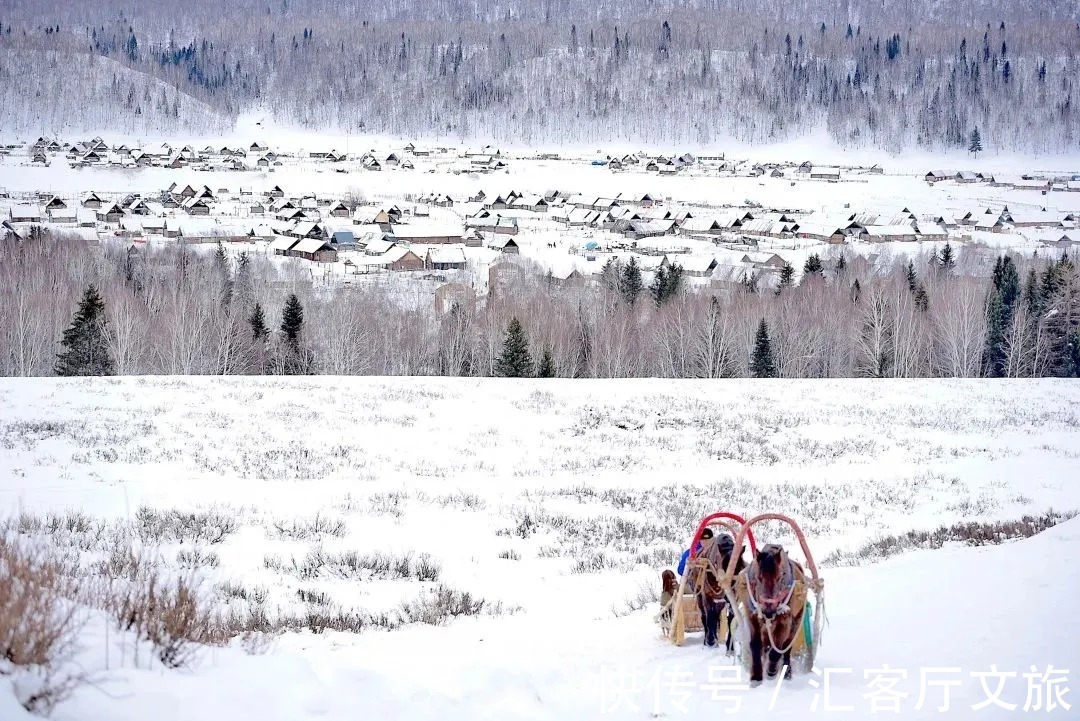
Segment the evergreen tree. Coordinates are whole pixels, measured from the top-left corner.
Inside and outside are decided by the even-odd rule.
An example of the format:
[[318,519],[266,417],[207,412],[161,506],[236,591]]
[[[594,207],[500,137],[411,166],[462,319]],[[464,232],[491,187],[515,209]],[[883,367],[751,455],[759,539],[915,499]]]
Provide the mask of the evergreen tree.
[[257,301],[249,318],[249,322],[252,332],[253,340],[258,341],[265,341],[269,335],[269,331],[265,323],[265,319],[263,309]]
[[537,373],[537,378],[551,378],[555,377],[555,371],[551,348],[545,345]]
[[284,337],[283,347],[278,348],[279,369],[286,375],[298,375],[310,373],[314,362],[314,354],[302,341],[303,326],[304,324],[303,307],[295,294],[290,294],[286,301],[283,311],[280,329]]
[[754,378],[777,378],[776,363],[773,359],[772,343],[769,339],[769,326],[765,324],[765,320],[763,317],[758,325],[757,334],[754,338],[754,354],[750,362],[750,371]]
[[920,284],[914,294],[916,307],[919,311],[925,313],[928,309],[928,302],[929,304],[928,294],[924,285]]
[[102,376],[114,374],[114,367],[109,350],[103,301],[95,287],[92,283],[86,288],[70,327],[64,332],[61,343],[65,350],[58,354],[55,371],[58,376]]
[[218,242],[215,254],[214,265],[222,280],[222,284],[221,305],[226,311],[230,308],[233,296],[233,284],[230,267],[230,263],[226,252],[222,243]]
[[912,261],[910,259],[907,268],[907,274],[906,274],[909,290],[913,295],[917,294],[919,287],[917,274]]
[[678,264],[662,265],[654,276],[650,289],[655,305],[659,307],[672,298],[681,290],[683,270]]
[[286,301],[283,311],[282,320],[280,328],[286,339],[289,344],[294,347],[298,347],[304,321],[303,308],[296,294],[290,294]]
[[824,271],[821,260],[818,254],[811,254],[807,259],[804,265],[803,274],[805,279],[812,276],[823,277]]
[[527,336],[516,316],[509,324],[500,357],[496,361],[496,374],[502,377],[529,377],[533,375],[532,360],[530,356]]
[[977,159],[978,152],[982,152],[983,148],[981,142],[981,136],[977,125],[971,132],[968,150],[969,152],[974,154]]
[[955,259],[953,250],[950,243],[946,242],[940,253],[936,264],[941,274],[946,275],[950,274],[955,267]]
[[744,273],[741,283],[747,292],[752,294],[756,294],[758,290],[758,276],[756,272]]
[[1077,377],[1080,373],[1080,307],[1080,279],[1074,262],[1064,253],[1058,261],[1050,263],[1044,275],[1039,322],[1042,326],[1044,336],[1048,342],[1045,371],[1052,377]]
[[779,284],[775,292],[778,296],[786,288],[791,287],[793,279],[794,268],[788,263],[785,264],[781,271]]
[[853,284],[851,288],[851,297],[853,303],[858,304],[861,297],[861,287],[860,283],[858,279],[856,279]]
[[620,289],[624,298],[629,305],[633,305],[644,287],[641,270],[636,261],[636,257],[632,255],[630,261],[622,268]]

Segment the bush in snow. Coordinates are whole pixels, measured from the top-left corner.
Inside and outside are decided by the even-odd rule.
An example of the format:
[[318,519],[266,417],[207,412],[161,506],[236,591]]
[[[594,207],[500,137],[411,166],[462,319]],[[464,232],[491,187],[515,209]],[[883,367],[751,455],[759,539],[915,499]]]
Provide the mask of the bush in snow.
[[870,542],[853,552],[838,550],[823,559],[822,566],[854,566],[864,562],[878,561],[907,551],[919,549],[938,549],[947,543],[959,543],[971,546],[992,545],[1023,538],[1028,538],[1077,515],[1077,511],[1059,513],[1051,510],[1039,516],[1025,516],[1018,520],[983,523],[977,522],[963,522],[929,531],[914,530],[898,536],[887,536]]
[[85,675],[71,664],[76,638],[82,625],[76,606],[70,599],[74,589],[67,569],[39,547],[20,542],[7,533],[0,535],[0,676],[14,676],[18,700],[28,711],[46,714],[87,679]]
[[211,545],[221,543],[229,535],[236,531],[239,524],[236,513],[226,510],[186,512],[175,510],[160,511],[144,506],[136,511],[135,530],[144,543],[187,542],[201,541]]

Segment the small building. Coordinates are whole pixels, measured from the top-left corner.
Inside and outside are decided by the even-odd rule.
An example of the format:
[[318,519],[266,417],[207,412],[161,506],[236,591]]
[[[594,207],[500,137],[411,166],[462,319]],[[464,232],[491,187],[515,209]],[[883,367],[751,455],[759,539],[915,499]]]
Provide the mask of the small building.
[[520,248],[516,241],[511,237],[505,236],[499,237],[497,236],[489,242],[488,247],[501,253],[516,254],[520,254]]
[[97,220],[101,222],[112,223],[118,223],[124,214],[119,205],[115,203],[103,205],[97,210]]
[[39,208],[33,205],[22,204],[12,207],[9,213],[11,222],[16,223],[34,223],[41,222],[42,217]]
[[289,236],[276,236],[269,246],[270,251],[275,255],[284,256],[289,255],[289,251],[301,241],[301,239]]
[[692,277],[707,277],[711,275],[713,271],[717,266],[716,258],[712,256],[700,256],[691,255],[687,256],[682,256],[671,264],[678,264],[682,269],[685,275]]
[[433,247],[428,249],[425,258],[425,265],[428,269],[437,270],[464,270],[467,265],[467,259],[465,255],[463,247]]
[[183,204],[183,208],[187,214],[205,216],[210,214],[210,206],[204,199],[191,197]]
[[837,167],[816,167],[811,169],[810,176],[813,179],[838,180],[840,179],[840,169]]
[[356,250],[357,242],[354,233],[350,230],[339,230],[332,233],[329,241],[332,246],[339,251],[344,250]]
[[392,225],[390,231],[395,239],[412,244],[449,244],[462,242],[462,228],[448,225],[438,225],[423,223],[424,224]]
[[85,208],[96,209],[100,208],[103,202],[101,198],[95,192],[90,192],[82,199],[81,205]]
[[337,251],[327,241],[317,238],[304,238],[290,248],[287,254],[315,262],[336,262],[338,256]]
[[391,271],[417,271],[425,269],[425,261],[410,250],[400,246],[393,246],[383,257],[383,261],[382,266]]

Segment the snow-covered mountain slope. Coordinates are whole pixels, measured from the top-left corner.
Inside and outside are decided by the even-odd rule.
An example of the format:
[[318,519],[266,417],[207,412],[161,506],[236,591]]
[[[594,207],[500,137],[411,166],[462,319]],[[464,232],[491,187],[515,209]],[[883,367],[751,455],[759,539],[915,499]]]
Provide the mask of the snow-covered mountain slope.
[[[0,508],[29,537],[82,554],[81,565],[119,537],[151,542],[168,571],[197,565],[209,597],[224,610],[260,609],[270,617],[301,619],[320,610],[389,615],[439,584],[486,600],[484,613],[430,625],[373,626],[360,633],[288,631],[266,649],[242,642],[204,650],[190,669],[166,670],[98,611],[89,614],[77,661],[100,677],[55,709],[63,721],[226,718],[279,719],[530,719],[679,717],[683,700],[690,714],[723,714],[724,704],[711,698],[709,668],[731,663],[693,638],[679,649],[662,640],[653,621],[660,569],[674,565],[700,516],[713,510],[788,512],[802,525],[825,577],[828,620],[817,666],[831,669],[830,704],[855,707],[850,718],[869,718],[872,669],[903,669],[901,718],[939,717],[942,687],[933,685],[917,713],[922,668],[958,667],[949,718],[1006,718],[1005,708],[971,709],[985,698],[977,672],[1010,672],[1001,698],[1024,707],[1028,671],[1080,667],[1080,626],[1071,612],[1080,574],[1071,561],[1080,540],[1080,520],[1067,521],[1035,537],[998,546],[907,551],[872,564],[862,545],[885,536],[964,522],[994,522],[1080,507],[1080,490],[1073,481],[1080,444],[1080,388],[1068,381],[537,381],[432,379],[145,378],[0,380]],[[806,718],[816,690],[804,674],[780,689],[771,715],[772,686],[737,693],[750,717]],[[214,514],[221,533],[212,541],[165,537],[153,528],[173,511]],[[350,553],[428,560],[427,574],[349,573]],[[74,508],[93,520],[68,533],[40,530],[34,519]],[[616,683],[639,684],[633,707],[613,709]],[[20,720],[22,712],[0,691],[0,717]],[[760,537],[792,545],[791,535],[767,526]]]

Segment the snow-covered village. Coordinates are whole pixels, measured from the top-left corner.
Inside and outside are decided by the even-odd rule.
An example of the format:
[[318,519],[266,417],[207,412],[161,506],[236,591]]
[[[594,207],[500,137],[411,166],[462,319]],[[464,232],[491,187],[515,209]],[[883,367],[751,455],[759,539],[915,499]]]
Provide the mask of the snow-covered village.
[[174,6],[126,0],[5,0],[0,18],[0,720],[531,721],[739,718],[1076,718],[1080,624],[1075,618],[1080,522],[1080,129],[1074,103],[1080,4],[1067,2],[847,2],[512,2],[492,7],[456,3],[197,0]]

